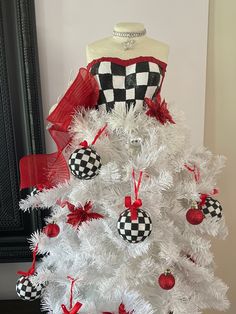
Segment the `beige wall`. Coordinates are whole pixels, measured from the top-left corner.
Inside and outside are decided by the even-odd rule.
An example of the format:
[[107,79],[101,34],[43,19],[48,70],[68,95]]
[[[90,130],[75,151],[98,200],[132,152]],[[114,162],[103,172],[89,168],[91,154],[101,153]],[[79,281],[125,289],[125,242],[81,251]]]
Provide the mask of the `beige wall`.
[[[220,241],[218,240],[213,243],[213,249],[215,256],[215,261],[218,266],[217,273],[230,287],[229,296],[231,303],[231,308],[227,313],[236,314],[236,256],[235,251],[236,229],[236,212],[235,203],[236,191],[235,187],[236,177],[236,166],[235,162],[236,156],[236,0],[210,0],[209,33],[207,71],[206,105],[205,128],[205,143],[213,152],[227,155],[227,166],[220,178],[219,185],[221,190],[220,197],[224,207],[224,211],[230,234],[226,241]],[[216,311],[208,311],[207,314],[216,314]]]

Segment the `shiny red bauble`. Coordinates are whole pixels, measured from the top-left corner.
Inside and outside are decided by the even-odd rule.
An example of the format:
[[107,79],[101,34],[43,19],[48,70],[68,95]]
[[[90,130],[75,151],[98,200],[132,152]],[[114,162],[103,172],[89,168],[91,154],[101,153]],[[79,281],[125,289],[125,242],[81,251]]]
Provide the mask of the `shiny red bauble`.
[[174,277],[169,270],[167,271],[166,272],[161,274],[158,279],[158,282],[161,288],[165,290],[169,290],[173,288],[175,284],[175,279]]
[[43,228],[44,235],[45,234],[50,238],[57,237],[60,232],[60,228],[57,224],[53,223],[51,223],[47,225]]
[[205,216],[204,215],[202,211],[202,210],[195,208],[191,208],[187,211],[186,216],[186,218],[189,223],[193,225],[197,225],[201,223],[203,220]]

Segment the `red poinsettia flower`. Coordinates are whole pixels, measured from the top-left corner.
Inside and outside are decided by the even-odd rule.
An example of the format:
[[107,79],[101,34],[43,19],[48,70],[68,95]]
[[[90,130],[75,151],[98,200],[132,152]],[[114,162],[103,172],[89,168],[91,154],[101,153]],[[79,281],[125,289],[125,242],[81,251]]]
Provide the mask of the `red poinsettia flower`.
[[83,206],[85,207],[75,207],[74,205],[67,202],[68,209],[70,210],[70,214],[67,215],[67,223],[71,224],[72,226],[77,227],[81,225],[82,223],[83,222],[88,221],[94,219],[98,219],[103,218],[103,215],[97,213],[91,212],[90,212],[92,208],[92,203],[90,202],[85,202],[87,203]]
[[175,124],[175,123],[172,117],[169,112],[165,98],[162,102],[160,94],[158,94],[155,99],[156,100],[153,100],[149,98],[145,98],[144,100],[148,107],[148,109],[146,112],[147,115],[153,117],[155,117],[160,123],[164,125],[167,121],[173,124]]

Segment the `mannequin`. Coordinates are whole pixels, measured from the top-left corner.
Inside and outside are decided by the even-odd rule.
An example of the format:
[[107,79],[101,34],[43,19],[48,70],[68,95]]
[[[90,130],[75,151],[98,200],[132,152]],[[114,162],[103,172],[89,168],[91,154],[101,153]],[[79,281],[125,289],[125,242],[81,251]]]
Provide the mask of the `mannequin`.
[[[93,60],[98,59],[102,57],[114,57],[126,60],[129,59],[141,56],[151,56],[163,62],[167,63],[169,51],[169,46],[166,44],[153,39],[147,37],[145,28],[142,23],[119,23],[114,26],[113,32],[113,36],[107,37],[87,45],[86,50],[87,59],[87,63],[89,63]],[[57,103],[50,108],[49,114],[57,107]],[[133,37],[131,36],[135,34],[139,36]],[[126,35],[131,34],[130,38]],[[131,41],[131,45],[129,45],[129,41]],[[128,47],[126,46],[128,41]]]
[[169,46],[163,43],[153,39],[147,37],[145,34],[138,37],[133,38],[135,42],[132,49],[125,49],[123,44],[127,41],[127,37],[119,37],[119,33],[135,33],[145,31],[144,25],[140,23],[119,23],[114,26],[114,32],[118,33],[117,37],[114,33],[113,36],[102,39],[88,45],[86,48],[87,59],[88,63],[95,59],[102,57],[117,57],[123,59],[127,59],[136,57],[141,56],[152,56],[166,63],[168,58]]

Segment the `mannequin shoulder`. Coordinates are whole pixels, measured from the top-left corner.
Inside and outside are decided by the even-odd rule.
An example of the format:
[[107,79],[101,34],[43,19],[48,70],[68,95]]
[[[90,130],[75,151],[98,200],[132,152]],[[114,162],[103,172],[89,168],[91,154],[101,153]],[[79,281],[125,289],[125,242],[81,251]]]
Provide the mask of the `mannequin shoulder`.
[[118,40],[111,37],[104,38],[89,44],[86,47],[86,54],[88,63],[95,59],[105,56],[115,57],[119,57],[125,59],[140,56],[152,56],[162,61],[167,63],[169,52],[169,46],[164,43],[159,41],[145,36],[145,38],[137,39],[134,49],[124,51],[122,44],[121,44],[124,39]]
[[169,54],[169,49],[170,49],[168,44],[162,42],[152,38],[146,37],[144,41],[140,43],[140,49],[141,49],[145,50],[147,55],[151,55],[162,61],[167,63]]
[[[107,55],[108,52],[109,55],[110,50],[113,50],[114,44],[115,43],[111,43],[111,37],[107,37],[94,42],[90,43],[86,46],[86,51],[87,61],[90,62],[95,59],[100,57],[103,56]],[[106,51],[107,53],[105,53]]]

